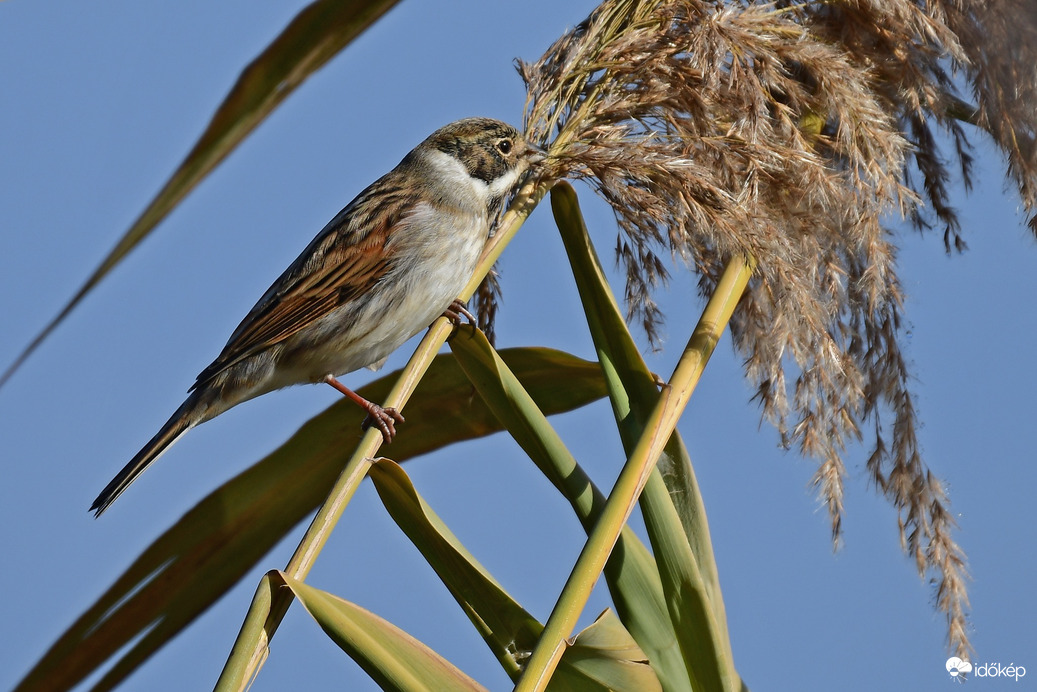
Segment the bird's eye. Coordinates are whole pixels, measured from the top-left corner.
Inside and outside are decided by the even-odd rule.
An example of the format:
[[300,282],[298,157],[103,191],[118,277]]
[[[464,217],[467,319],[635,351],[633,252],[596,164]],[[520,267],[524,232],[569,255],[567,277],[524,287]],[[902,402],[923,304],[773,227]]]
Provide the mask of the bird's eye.
[[507,155],[511,152],[513,145],[511,139],[502,139],[497,143],[496,147],[501,154]]

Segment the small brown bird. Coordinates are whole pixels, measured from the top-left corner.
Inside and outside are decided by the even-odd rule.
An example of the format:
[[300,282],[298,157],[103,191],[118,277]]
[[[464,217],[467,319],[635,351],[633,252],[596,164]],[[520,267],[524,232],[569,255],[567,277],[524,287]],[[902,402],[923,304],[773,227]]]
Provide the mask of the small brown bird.
[[199,374],[186,401],[104,489],[89,508],[99,516],[152,463],[188,430],[251,398],[293,384],[327,382],[362,406],[369,414],[364,426],[375,424],[389,443],[403,418],[397,411],[369,402],[337,381],[336,377],[363,367],[379,367],[397,347],[446,312],[456,317],[459,293],[472,276],[493,221],[507,197],[516,189],[531,166],[544,159],[544,154],[507,123],[485,118],[469,118],[452,123],[435,132],[413,150],[394,169],[361,192],[319,234],[273,284],[237,327],[220,355]]

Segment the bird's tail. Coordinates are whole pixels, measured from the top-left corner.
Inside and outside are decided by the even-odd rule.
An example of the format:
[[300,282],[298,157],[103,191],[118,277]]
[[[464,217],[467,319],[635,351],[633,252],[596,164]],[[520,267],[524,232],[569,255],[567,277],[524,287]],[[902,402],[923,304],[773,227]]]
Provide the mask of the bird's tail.
[[90,509],[98,517],[155,461],[186,432],[205,419],[199,412],[199,398],[196,393],[188,398],[159,431],[126,465],[101,492],[94,501]]

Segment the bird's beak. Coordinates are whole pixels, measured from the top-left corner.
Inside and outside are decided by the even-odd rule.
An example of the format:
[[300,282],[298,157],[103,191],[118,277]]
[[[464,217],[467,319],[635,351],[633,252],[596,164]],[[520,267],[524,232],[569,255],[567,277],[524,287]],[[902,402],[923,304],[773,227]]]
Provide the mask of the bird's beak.
[[541,147],[528,142],[526,144],[526,150],[523,155],[523,157],[530,165],[534,165],[544,161],[547,157],[547,152]]

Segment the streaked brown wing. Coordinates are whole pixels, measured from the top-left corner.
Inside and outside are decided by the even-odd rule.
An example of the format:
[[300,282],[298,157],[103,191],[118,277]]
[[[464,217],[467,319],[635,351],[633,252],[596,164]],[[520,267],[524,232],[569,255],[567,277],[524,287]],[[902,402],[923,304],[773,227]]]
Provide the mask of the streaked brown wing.
[[[383,187],[378,192],[375,184],[366,190],[336,216],[270,288],[237,327],[218,358],[200,373],[192,389],[197,388],[231,365],[250,355],[280,342],[342,305],[370,291],[389,269],[393,258],[387,244],[389,229],[400,220],[402,207],[399,188],[384,185],[389,180],[383,179]],[[370,211],[367,218],[357,219],[354,212],[359,207]]]

